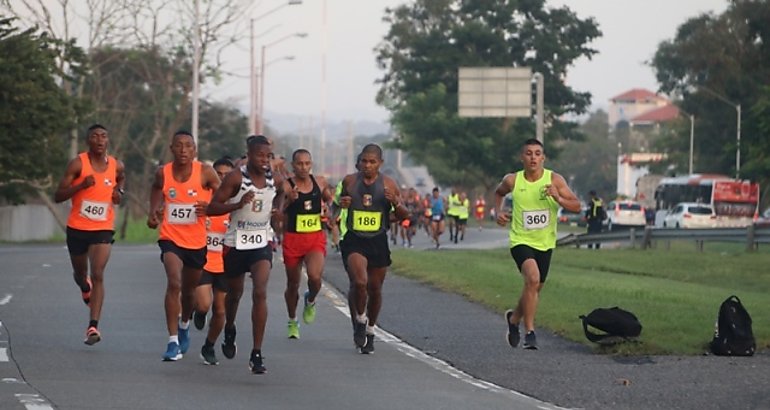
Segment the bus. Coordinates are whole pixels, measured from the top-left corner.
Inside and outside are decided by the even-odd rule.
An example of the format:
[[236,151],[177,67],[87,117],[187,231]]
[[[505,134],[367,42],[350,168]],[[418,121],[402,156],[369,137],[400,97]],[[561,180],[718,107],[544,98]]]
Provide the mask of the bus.
[[660,219],[657,215],[664,214],[681,202],[697,202],[711,205],[717,219],[717,227],[743,227],[751,225],[758,215],[759,199],[759,184],[744,180],[737,180],[724,175],[712,174],[693,174],[688,176],[662,178],[656,187],[654,195],[657,213],[656,222]]

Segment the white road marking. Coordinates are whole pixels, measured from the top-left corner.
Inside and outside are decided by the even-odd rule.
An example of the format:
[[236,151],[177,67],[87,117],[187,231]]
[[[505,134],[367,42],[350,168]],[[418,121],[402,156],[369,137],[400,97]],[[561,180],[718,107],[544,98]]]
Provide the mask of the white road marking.
[[[392,345],[398,350],[407,356],[412,357],[428,365],[437,370],[476,387],[486,390],[514,397],[519,399],[524,398],[532,401],[536,404],[538,408],[545,410],[562,410],[563,408],[550,403],[543,402],[521,393],[474,377],[454,367],[442,360],[429,355],[412,346],[395,336],[375,326],[376,334],[380,340]],[[326,285],[322,287],[322,293],[331,300],[335,308],[349,318],[350,314],[348,306],[342,295],[340,294],[330,286]]]
[[15,394],[15,396],[24,407],[28,410],[53,410],[53,408],[45,399],[41,398],[39,394]]
[[8,362],[9,360],[9,358],[7,352],[7,348],[3,348],[5,347],[1,348],[0,349],[0,362]]
[[7,305],[5,304],[9,303],[12,298],[12,296],[11,294],[7,294],[1,299],[0,300],[0,306],[3,305]]
[[0,379],[0,382],[7,383],[17,383],[24,384],[26,383],[15,378],[10,377],[6,378]]

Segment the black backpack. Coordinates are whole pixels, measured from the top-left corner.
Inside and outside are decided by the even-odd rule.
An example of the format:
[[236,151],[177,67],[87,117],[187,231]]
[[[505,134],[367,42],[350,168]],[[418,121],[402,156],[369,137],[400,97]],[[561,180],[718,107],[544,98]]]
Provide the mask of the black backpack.
[[[635,339],[641,334],[642,326],[637,317],[632,313],[617,307],[610,308],[599,308],[595,309],[587,315],[578,316],[582,321],[585,334],[589,341],[604,345],[610,345]],[[589,326],[601,331],[605,334],[600,334],[589,331]]]
[[721,304],[717,321],[715,328],[715,333],[710,345],[711,352],[716,355],[733,356],[751,356],[754,354],[756,347],[752,329],[752,319],[737,296],[732,295]]

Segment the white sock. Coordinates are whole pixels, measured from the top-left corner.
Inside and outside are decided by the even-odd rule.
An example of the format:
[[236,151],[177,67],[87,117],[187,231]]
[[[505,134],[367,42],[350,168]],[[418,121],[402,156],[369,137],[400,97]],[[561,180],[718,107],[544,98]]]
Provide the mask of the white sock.
[[179,328],[183,330],[187,330],[189,327],[189,321],[180,321]]
[[367,323],[368,320],[366,314],[358,314],[356,318],[357,322],[362,323]]
[[290,317],[287,319],[291,322],[295,322],[297,321],[295,316],[294,318]]
[[174,336],[169,336],[169,342],[173,342],[174,343],[179,344],[178,337],[177,335],[172,335]]
[[375,331],[374,330],[375,328],[376,327],[367,325],[366,330],[366,334],[374,335]]

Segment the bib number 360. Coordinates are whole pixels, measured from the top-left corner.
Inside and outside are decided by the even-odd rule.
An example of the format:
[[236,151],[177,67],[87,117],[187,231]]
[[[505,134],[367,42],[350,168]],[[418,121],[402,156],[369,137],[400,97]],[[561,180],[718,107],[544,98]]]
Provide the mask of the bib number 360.
[[538,210],[536,211],[524,211],[522,215],[523,217],[523,225],[525,229],[530,230],[536,230],[546,228],[549,224],[549,219],[550,213],[546,210]]

